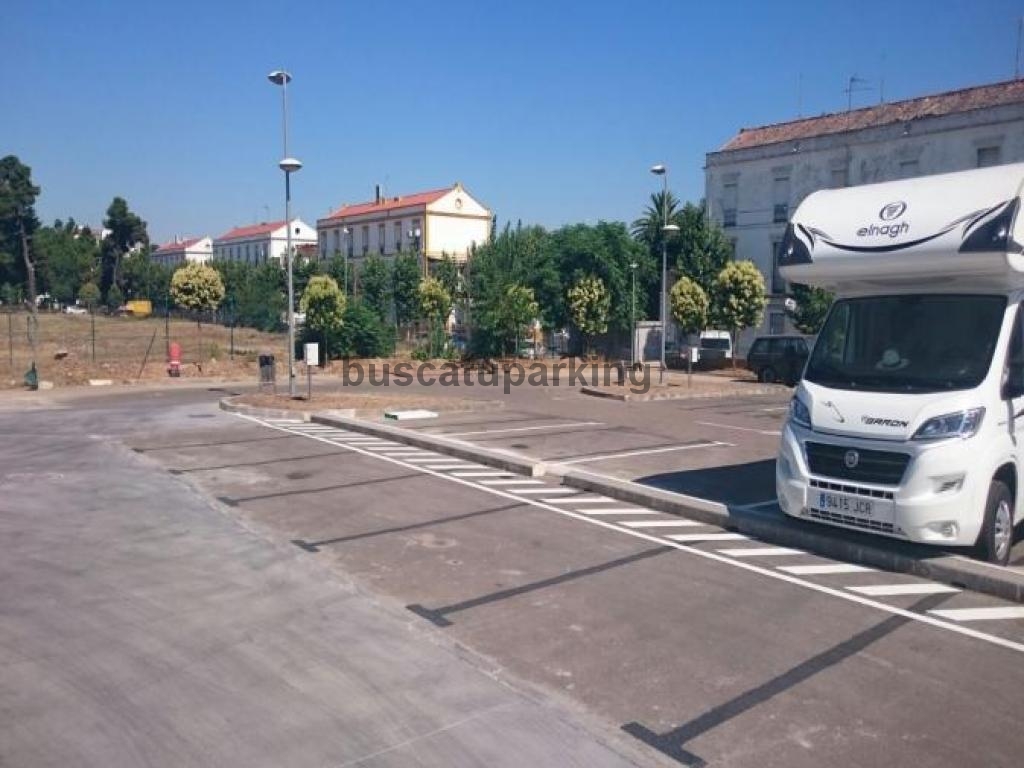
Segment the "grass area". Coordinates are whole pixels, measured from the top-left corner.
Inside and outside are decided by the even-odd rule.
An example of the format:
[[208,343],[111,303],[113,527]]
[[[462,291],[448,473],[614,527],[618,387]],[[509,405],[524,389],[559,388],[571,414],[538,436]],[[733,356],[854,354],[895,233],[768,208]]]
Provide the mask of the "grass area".
[[[109,378],[118,381],[165,378],[167,342],[177,342],[182,348],[183,376],[214,375],[256,375],[256,355],[263,353],[275,354],[283,362],[287,351],[285,334],[268,334],[246,328],[234,329],[234,360],[230,360],[232,345],[230,328],[204,323],[200,329],[194,321],[173,319],[167,324],[163,318],[146,318],[70,315],[40,312],[37,339],[37,366],[41,378],[58,385],[83,383],[90,378]],[[18,386],[31,361],[27,313],[0,314],[0,369],[9,375],[0,382],[7,386]]]

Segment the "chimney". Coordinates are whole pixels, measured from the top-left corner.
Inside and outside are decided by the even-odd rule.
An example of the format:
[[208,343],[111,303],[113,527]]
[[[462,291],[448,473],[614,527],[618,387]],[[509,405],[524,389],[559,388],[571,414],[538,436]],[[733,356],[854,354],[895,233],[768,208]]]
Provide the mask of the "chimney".
[[378,205],[382,203],[382,199],[381,184],[377,184],[375,187],[375,204]]

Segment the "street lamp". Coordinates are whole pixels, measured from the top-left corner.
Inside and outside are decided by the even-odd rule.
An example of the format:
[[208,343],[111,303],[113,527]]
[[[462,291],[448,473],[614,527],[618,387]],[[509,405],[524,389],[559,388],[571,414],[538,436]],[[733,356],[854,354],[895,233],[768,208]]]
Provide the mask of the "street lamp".
[[665,296],[668,286],[668,236],[673,232],[678,232],[680,228],[673,224],[668,224],[668,169],[663,164],[651,165],[651,172],[656,176],[661,176],[665,183],[661,201],[662,220],[661,235],[661,374],[665,374],[665,334],[668,329],[668,316],[665,310]]
[[297,172],[302,166],[301,161],[288,155],[288,123],[287,100],[287,84],[292,80],[292,76],[284,70],[276,70],[268,73],[268,81],[282,87],[282,107],[283,159],[278,163],[285,176],[286,259],[287,288],[288,348],[287,352],[289,387],[289,397],[296,397],[294,362],[295,330],[292,243],[290,177],[292,173]]
[[635,322],[636,286],[636,270],[638,266],[638,262],[631,262],[629,266],[631,270],[632,278],[631,307],[631,369],[636,363],[636,327]]
[[[409,230],[408,235],[410,239],[414,241],[415,245],[415,252],[418,261],[420,257],[420,247],[421,229],[417,227],[417,228]],[[426,259],[424,259],[423,270],[425,275],[427,275],[426,263]]]

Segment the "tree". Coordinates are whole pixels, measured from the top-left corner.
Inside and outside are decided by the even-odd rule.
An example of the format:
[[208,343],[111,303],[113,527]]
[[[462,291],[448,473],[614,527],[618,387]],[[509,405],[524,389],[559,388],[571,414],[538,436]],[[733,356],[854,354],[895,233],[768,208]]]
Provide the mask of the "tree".
[[124,304],[124,298],[121,289],[115,284],[110,286],[110,288],[107,293],[107,306],[109,310],[116,311]]
[[[201,336],[201,319],[204,312],[213,312],[219,306],[225,295],[224,284],[217,270],[208,265],[194,262],[184,265],[175,271],[170,281],[170,294],[175,303],[181,307],[196,313],[200,363],[203,358]],[[116,284],[111,287],[111,291],[118,290]]]
[[594,276],[586,276],[568,290],[567,299],[571,321],[584,336],[587,342],[587,352],[590,353],[593,336],[606,332],[608,328],[608,319],[611,302],[611,298],[602,280]]
[[34,204],[40,190],[32,183],[30,167],[23,165],[17,157],[10,155],[0,159],[0,248],[9,255],[8,262],[17,263],[13,256],[16,248],[20,253],[28,290],[27,303],[31,316],[29,335],[32,354],[32,366],[34,370],[36,361],[36,330],[38,326],[37,308],[36,267],[29,241],[39,224],[34,211]]
[[790,318],[797,329],[806,334],[817,334],[823,324],[832,303],[834,297],[832,293],[824,289],[793,283],[790,287],[790,296],[796,303],[795,309],[787,309],[786,313]]
[[669,303],[673,317],[684,333],[689,334],[696,333],[705,328],[708,320],[709,306],[709,301],[705,292],[696,282],[687,277],[680,277],[672,287],[669,298]]
[[[758,325],[761,321],[766,301],[764,279],[757,267],[750,261],[731,262],[724,267],[714,281],[712,299],[712,318],[714,323],[730,331],[733,337],[733,349],[736,351],[738,332],[742,329]],[[736,354],[732,357],[734,367],[736,362]]]
[[121,262],[125,255],[140,247],[148,246],[149,242],[146,222],[130,210],[126,201],[120,197],[115,197],[108,208],[102,225],[111,232],[101,243],[101,287],[105,292],[114,284],[120,285],[120,276]]
[[513,354],[519,344],[519,339],[525,326],[538,317],[540,312],[538,304],[534,298],[534,290],[518,284],[514,284],[507,287],[496,308],[495,324],[498,328],[507,329],[506,340],[511,341]]
[[92,281],[84,283],[79,290],[78,296],[78,300],[85,305],[92,311],[95,306],[99,303],[101,296],[98,286]]
[[717,222],[709,221],[704,203],[697,205],[688,203],[674,216],[673,221],[680,229],[678,235],[670,240],[677,252],[675,263],[680,274],[690,278],[700,286],[706,294],[710,294],[715,279],[732,257],[733,246]]
[[73,220],[63,223],[58,220],[53,227],[40,227],[33,239],[33,247],[42,276],[43,288],[61,303],[69,303],[74,301],[82,284],[95,279],[98,259],[98,249],[94,239],[80,234]]
[[395,312],[395,320],[397,325],[408,324],[414,320],[418,312],[418,288],[421,277],[421,271],[417,257],[412,254],[399,254],[395,257],[392,272],[392,294]]
[[454,303],[461,292],[461,279],[458,266],[449,254],[444,254],[442,259],[435,269],[434,275],[448,293]]
[[422,317],[427,319],[429,326],[430,349],[429,354],[433,357],[440,355],[443,349],[445,332],[445,322],[450,314],[453,298],[439,279],[432,277],[422,279],[418,287],[419,306]]
[[660,254],[662,242],[665,236],[663,230],[666,220],[666,205],[668,223],[674,223],[678,211],[679,201],[670,190],[666,195],[664,191],[651,194],[649,204],[644,210],[641,216],[632,223],[630,230],[633,237],[647,246],[652,251]]
[[335,251],[332,256],[328,259],[324,273],[333,278],[339,285],[346,296],[350,296],[350,281],[348,275],[348,265],[346,257],[340,251]]
[[365,259],[360,272],[360,280],[363,302],[367,308],[375,311],[381,320],[386,320],[390,314],[392,283],[391,268],[388,263],[378,255],[371,255]]
[[394,328],[383,322],[376,312],[361,301],[347,303],[344,315],[343,326],[336,344],[332,336],[329,349],[339,357],[380,357],[390,354],[394,348]]
[[330,339],[339,337],[343,327],[346,302],[346,298],[335,280],[327,275],[316,275],[310,279],[300,301],[300,309],[306,314],[305,325],[310,332],[318,335],[324,352],[324,360],[326,363]]

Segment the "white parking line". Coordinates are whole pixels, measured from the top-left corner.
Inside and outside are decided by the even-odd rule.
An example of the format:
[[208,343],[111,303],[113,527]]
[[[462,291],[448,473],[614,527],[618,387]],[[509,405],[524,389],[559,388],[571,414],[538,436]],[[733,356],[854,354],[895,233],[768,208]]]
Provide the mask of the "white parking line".
[[463,432],[432,432],[430,433],[445,437],[460,437],[491,434],[559,429],[584,426],[603,426],[604,422],[564,422],[559,424],[541,425],[525,427],[480,430]]
[[949,585],[930,582],[917,583],[872,585],[853,587],[848,587],[848,590],[861,594],[874,597],[887,596],[941,594],[958,593],[959,589]]
[[614,508],[610,509],[590,510],[592,509],[579,510],[578,513],[589,517],[606,516],[613,515],[617,516],[624,515],[644,515],[657,514],[654,510],[639,508]]
[[596,504],[619,503],[617,500],[606,497],[589,497],[580,495],[582,497],[576,497],[553,500],[552,503],[565,504]]
[[703,443],[647,449],[641,449],[614,454],[580,458],[557,462],[566,465],[601,461],[637,456],[714,447],[733,447],[732,444],[715,441],[708,441]]
[[738,558],[804,555],[806,553],[800,550],[781,547],[766,547],[717,549],[720,554]]
[[837,563],[838,564],[810,565],[778,566],[779,570],[796,575],[821,575],[855,573],[872,572],[875,570],[868,567],[851,564]]
[[548,487],[550,488],[532,489],[524,489],[521,491],[517,491],[517,493],[537,494],[558,494],[573,493],[575,489],[555,487]]
[[638,529],[661,528],[688,527],[694,527],[704,525],[696,521],[688,520],[651,520],[649,521],[622,521],[617,524],[631,528]]
[[438,461],[445,458],[439,454],[428,454],[426,455],[421,455],[407,458],[402,460],[412,463],[420,464]]
[[780,436],[782,431],[772,430],[762,430],[751,428],[724,424],[712,422],[694,422],[700,425],[748,432],[770,436]]
[[[490,488],[469,480],[461,479],[452,474],[442,474],[401,461],[366,452],[356,446],[344,446],[349,450],[367,457],[390,462],[399,467],[418,470],[439,479],[456,483],[512,501],[518,501],[564,516],[604,528],[609,531],[630,536],[650,543],[670,546],[685,554],[732,567],[772,580],[787,583],[811,592],[831,597],[924,625],[1024,654],[1024,644],[940,618],[893,605],[751,563],[637,530],[629,530],[578,511],[563,509],[532,499],[521,499],[500,488]],[[238,415],[241,419],[289,434],[300,435],[286,427],[277,427],[260,418]],[[320,440],[326,443],[331,442],[316,435],[308,435],[307,439]],[[653,510],[638,510],[636,514],[650,514]]]
[[694,543],[707,541],[747,540],[748,537],[739,533],[727,532],[721,533],[710,533],[678,534],[669,535],[664,538],[683,543],[687,542]]
[[397,451],[381,451],[380,455],[391,457],[403,458],[418,457],[430,454],[430,451],[418,450],[413,451],[411,450],[399,450]]
[[464,462],[460,463],[430,464],[423,464],[423,466],[431,469],[443,471],[464,469],[465,470],[471,469],[475,467],[478,468],[482,465],[474,465],[471,463]]
[[928,612],[945,619],[950,619],[958,622],[1015,619],[1024,618],[1024,607],[1017,606],[1000,607],[932,610]]
[[[544,483],[540,480],[526,479],[496,479],[492,480],[481,480],[481,485],[492,486],[530,485],[541,485]],[[511,490],[515,493],[515,488]]]
[[456,471],[451,473],[454,477],[461,478],[487,478],[512,477],[513,473],[498,471],[484,471],[480,472],[470,471],[462,472]]

